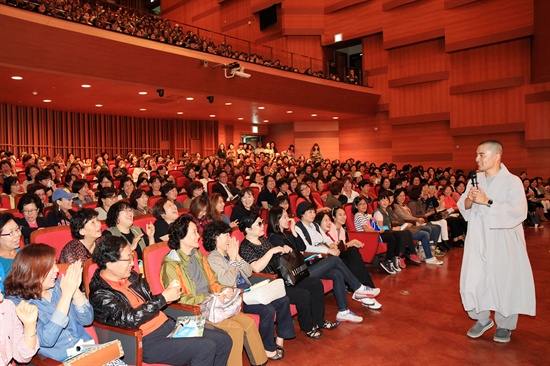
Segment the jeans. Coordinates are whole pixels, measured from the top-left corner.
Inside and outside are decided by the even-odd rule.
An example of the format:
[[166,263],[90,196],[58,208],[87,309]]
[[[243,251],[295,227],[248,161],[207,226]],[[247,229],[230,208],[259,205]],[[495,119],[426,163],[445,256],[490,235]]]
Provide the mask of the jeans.
[[260,322],[259,329],[263,344],[266,351],[276,351],[276,346],[273,335],[274,335],[274,317],[276,313],[277,336],[284,339],[295,338],[295,333],[292,318],[290,312],[290,299],[285,295],[284,297],[277,299],[266,305],[259,304],[257,305],[250,305],[244,304],[243,309],[244,313],[256,314],[260,316]]
[[360,288],[362,284],[357,279],[345,265],[339,257],[329,256],[326,258],[321,260],[308,268],[310,276],[326,279],[329,279],[333,281],[333,291],[338,307],[338,311],[343,311],[348,310],[348,304],[346,296],[346,283],[355,291]]
[[413,233],[412,236],[414,240],[418,240],[420,241],[425,253],[427,259],[431,258],[432,257],[430,244],[430,234],[425,230],[420,229],[417,233]]

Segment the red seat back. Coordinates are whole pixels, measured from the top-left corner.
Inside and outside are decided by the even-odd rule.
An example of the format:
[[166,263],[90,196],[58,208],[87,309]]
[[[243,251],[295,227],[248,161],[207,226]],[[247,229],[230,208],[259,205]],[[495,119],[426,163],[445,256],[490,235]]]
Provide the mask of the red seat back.
[[349,231],[354,231],[356,230],[354,222],[354,215],[352,212],[352,204],[346,204],[345,203],[344,208],[346,215],[346,225]]
[[31,244],[39,243],[43,243],[48,245],[54,248],[56,252],[56,261],[59,261],[60,255],[62,250],[67,243],[73,239],[70,229],[68,225],[64,226],[50,227],[32,231],[30,239]]
[[144,249],[143,257],[144,259],[143,264],[144,274],[147,281],[153,294],[158,294],[165,290],[164,289],[160,277],[162,262],[165,256],[169,253],[170,249],[168,246],[167,242],[161,242],[149,246]]
[[132,224],[141,228],[144,234],[144,236],[148,236],[147,235],[146,225],[149,223],[153,223],[157,220],[156,219],[152,214],[143,214],[145,215],[141,215],[134,218],[134,223]]
[[211,181],[207,183],[207,191],[208,195],[211,195],[212,193],[212,189],[213,185],[217,183],[217,181]]
[[152,196],[154,197],[150,197],[148,201],[148,206],[152,208],[155,204],[155,203],[164,197],[160,196]]
[[296,213],[296,204],[298,197],[298,195],[296,194],[290,194],[289,197],[289,202],[291,213],[295,215]]

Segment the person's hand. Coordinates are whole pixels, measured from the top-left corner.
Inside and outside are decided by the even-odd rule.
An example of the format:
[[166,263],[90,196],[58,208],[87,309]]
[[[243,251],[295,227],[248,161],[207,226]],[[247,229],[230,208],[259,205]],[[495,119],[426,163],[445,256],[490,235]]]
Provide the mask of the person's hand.
[[289,219],[289,228],[292,233],[295,230],[296,222],[294,219]]
[[289,253],[293,251],[293,250],[290,246],[286,245],[284,245],[283,248],[284,249],[284,253]]
[[348,247],[349,247],[353,246],[358,248],[362,248],[364,247],[364,243],[361,242],[357,239],[353,239],[348,243]]
[[327,252],[329,254],[333,256],[339,256],[340,252],[336,247],[336,249],[332,248],[329,248]]
[[37,306],[28,303],[22,300],[15,309],[16,314],[19,319],[23,324],[25,326],[33,325],[36,324],[38,316],[38,310]]
[[149,238],[154,237],[155,231],[154,223],[150,222],[146,224],[146,231],[147,235]]
[[61,278],[60,285],[63,294],[70,295],[71,298],[79,287],[82,281],[82,262],[79,260],[76,261],[69,266],[65,275]]
[[331,211],[330,207],[323,207],[319,209],[319,212],[329,212]]
[[285,251],[284,247],[276,246],[275,246],[268,251],[271,252],[272,255],[281,253],[285,253]]
[[233,237],[230,237],[228,242],[227,253],[230,259],[231,260],[236,261],[238,258],[239,247],[239,243],[237,239]]
[[232,223],[231,221],[229,225],[230,227],[231,228],[237,227],[239,223],[238,220],[234,220]]
[[383,233],[386,231],[382,228],[380,228],[379,233]]
[[425,223],[425,220],[423,218],[419,218],[417,221],[421,224]]
[[175,280],[162,292],[162,295],[165,299],[167,303],[171,303],[171,302],[179,300],[181,296],[181,287],[179,281]]
[[144,235],[143,236],[143,233],[139,235],[134,237],[134,239],[132,241],[131,246],[132,250],[135,250],[137,247],[139,242]]
[[[488,200],[488,199],[484,191],[479,187],[475,189],[476,190],[472,192],[472,197],[473,197],[472,201],[479,204],[486,204]],[[471,191],[474,189],[474,188],[473,187]]]

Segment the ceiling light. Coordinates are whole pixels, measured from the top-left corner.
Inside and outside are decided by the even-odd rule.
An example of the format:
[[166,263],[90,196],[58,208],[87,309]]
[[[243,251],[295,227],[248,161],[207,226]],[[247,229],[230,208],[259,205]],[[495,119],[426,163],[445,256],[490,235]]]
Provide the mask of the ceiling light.
[[258,108],[259,110],[263,110],[266,108],[262,106],[259,106]]
[[192,97],[187,97],[186,100],[191,101],[195,99]]
[[232,103],[230,102],[226,102],[225,105],[228,106],[232,105]]
[[103,107],[103,105],[101,104],[97,104],[94,106],[99,107]]
[[316,117],[318,115],[314,113],[310,115],[313,117]]
[[82,84],[81,87],[84,88],[91,88],[91,85],[87,84]]
[[50,101],[52,100],[46,99],[44,100],[43,101],[43,102],[48,103],[52,102]]
[[266,119],[262,121],[264,122],[265,123],[269,122],[270,121]]
[[216,117],[216,115],[212,114],[209,116],[212,118]]
[[244,120],[244,118],[243,117],[239,117],[238,120]]
[[145,91],[141,91],[137,94],[142,95],[147,95],[147,92]]
[[338,120],[340,118],[336,116],[333,117],[334,120]]
[[142,108],[141,107],[140,111],[145,111],[148,109]]
[[21,80],[24,79],[20,76],[12,76],[11,78],[14,80]]
[[183,115],[183,112],[179,111],[181,112],[177,112],[178,115]]
[[292,110],[288,110],[287,112],[286,110],[286,113],[291,114],[294,112]]

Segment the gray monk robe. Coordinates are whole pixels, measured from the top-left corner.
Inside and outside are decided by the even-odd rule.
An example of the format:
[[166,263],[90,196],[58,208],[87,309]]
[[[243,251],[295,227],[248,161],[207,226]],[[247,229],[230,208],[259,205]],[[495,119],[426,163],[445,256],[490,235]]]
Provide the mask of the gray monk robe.
[[[463,194],[458,203],[459,210],[468,223],[468,232],[465,242],[460,281],[460,293],[465,311],[473,310],[477,313],[488,310],[496,311],[506,317],[515,314],[524,314],[534,316],[536,311],[536,303],[533,276],[528,256],[522,223],[527,216],[527,204],[522,183],[519,178],[511,174],[502,163],[501,169],[495,177],[487,179],[484,172],[478,173],[479,186],[493,202],[491,207],[473,203],[471,209],[466,210],[464,203],[468,193]],[[465,192],[469,192],[471,185],[469,181]]]

